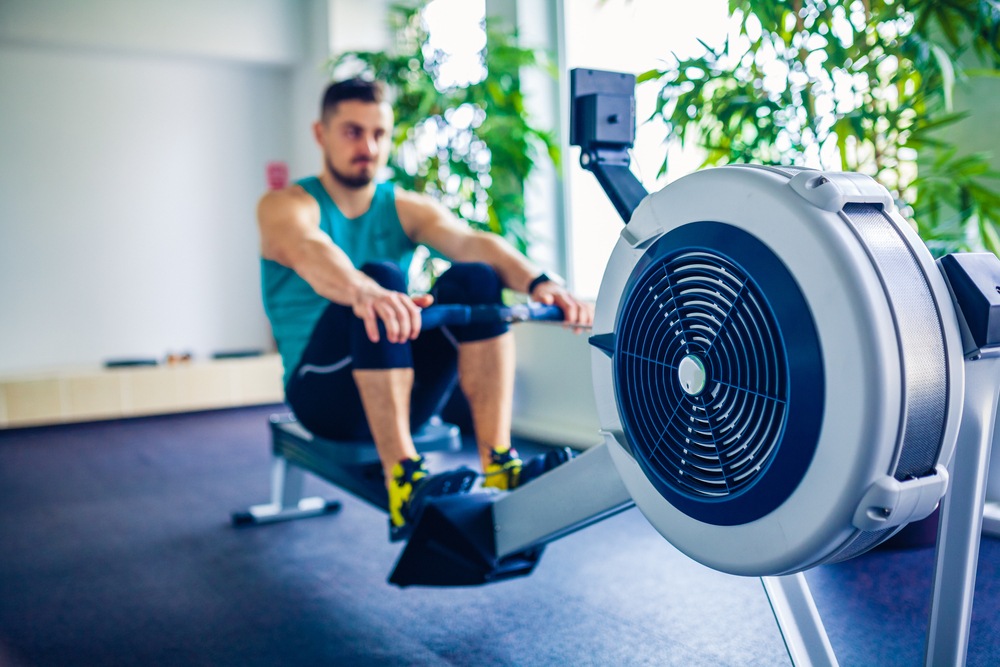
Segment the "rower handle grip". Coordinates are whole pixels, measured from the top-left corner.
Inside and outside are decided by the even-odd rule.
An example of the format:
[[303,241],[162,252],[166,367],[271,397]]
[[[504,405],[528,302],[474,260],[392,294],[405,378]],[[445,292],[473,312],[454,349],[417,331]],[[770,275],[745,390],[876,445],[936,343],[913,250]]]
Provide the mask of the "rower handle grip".
[[429,329],[443,326],[464,325],[476,323],[486,323],[505,322],[510,323],[537,320],[544,321],[561,321],[565,318],[560,308],[554,305],[526,304],[509,306],[440,304],[427,307],[421,313],[422,329]]

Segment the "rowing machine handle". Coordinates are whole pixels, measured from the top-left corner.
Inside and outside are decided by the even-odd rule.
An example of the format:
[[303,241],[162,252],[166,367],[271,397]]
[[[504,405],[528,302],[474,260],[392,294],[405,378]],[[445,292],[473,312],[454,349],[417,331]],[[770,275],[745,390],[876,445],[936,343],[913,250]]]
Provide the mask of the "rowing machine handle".
[[422,329],[429,329],[443,326],[493,322],[520,322],[532,320],[553,321],[561,321],[565,318],[559,307],[552,305],[528,304],[509,306],[481,305],[473,306],[465,305],[444,304],[430,306],[422,311]]

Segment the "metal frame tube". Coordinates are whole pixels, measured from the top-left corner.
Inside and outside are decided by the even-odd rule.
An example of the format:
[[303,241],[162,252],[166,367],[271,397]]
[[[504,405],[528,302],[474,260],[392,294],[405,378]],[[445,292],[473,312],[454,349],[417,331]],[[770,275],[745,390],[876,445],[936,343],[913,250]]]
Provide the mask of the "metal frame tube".
[[271,503],[277,507],[284,508],[296,506],[302,497],[304,474],[302,469],[289,463],[283,456],[275,456],[272,463],[271,478]]
[[925,656],[926,667],[963,666],[966,662],[976,573],[981,535],[987,476],[1000,390],[996,379],[1000,370],[1000,358],[992,356],[965,362],[966,388],[959,438],[951,468],[951,485],[941,504],[930,619]]
[[778,576],[766,576],[760,578],[792,663],[797,667],[838,667],[838,662],[803,572],[790,575]]
[[983,522],[983,526],[982,531],[985,535],[996,538],[1000,538],[1000,502],[987,502],[984,507]]
[[620,478],[605,444],[601,444],[586,451],[513,492],[498,498],[493,505],[496,557],[501,558],[522,551],[532,546],[553,540],[587,526],[633,506],[631,497]]

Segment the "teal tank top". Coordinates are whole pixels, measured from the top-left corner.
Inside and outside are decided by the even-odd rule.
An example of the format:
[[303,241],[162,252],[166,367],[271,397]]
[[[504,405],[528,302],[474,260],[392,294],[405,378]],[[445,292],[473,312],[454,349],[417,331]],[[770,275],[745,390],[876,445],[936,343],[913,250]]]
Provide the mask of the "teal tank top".
[[[317,177],[309,177],[296,182],[318,202],[320,210],[320,227],[358,268],[368,262],[385,261],[396,263],[407,277],[416,245],[404,233],[397,214],[393,183],[387,182],[378,184],[369,210],[357,218],[349,219],[341,213]],[[261,273],[263,302],[284,368],[284,384],[287,385],[292,373],[299,363],[315,326],[321,315],[330,302],[317,294],[308,284],[291,269],[273,261],[261,258]]]

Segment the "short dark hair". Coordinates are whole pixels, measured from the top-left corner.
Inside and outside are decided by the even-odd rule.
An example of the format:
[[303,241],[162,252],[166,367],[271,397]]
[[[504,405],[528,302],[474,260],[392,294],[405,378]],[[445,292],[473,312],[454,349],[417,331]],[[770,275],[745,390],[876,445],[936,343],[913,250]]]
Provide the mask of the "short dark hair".
[[337,105],[342,101],[353,100],[380,104],[385,99],[385,90],[382,82],[365,79],[357,77],[332,83],[327,88],[323,96],[321,107],[321,119],[325,122],[336,110]]

